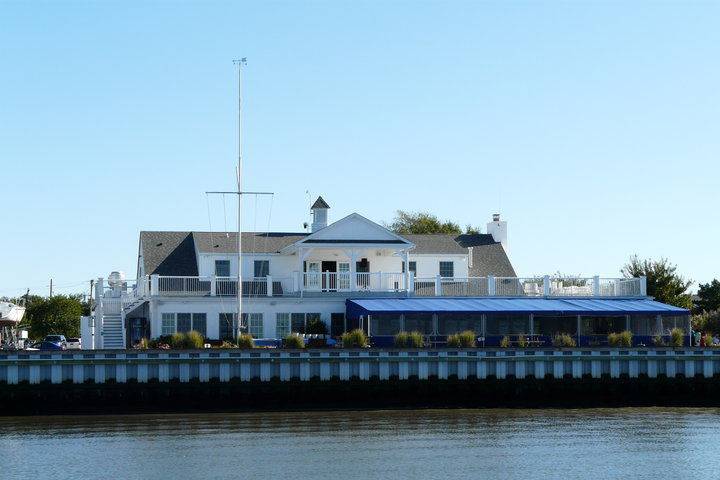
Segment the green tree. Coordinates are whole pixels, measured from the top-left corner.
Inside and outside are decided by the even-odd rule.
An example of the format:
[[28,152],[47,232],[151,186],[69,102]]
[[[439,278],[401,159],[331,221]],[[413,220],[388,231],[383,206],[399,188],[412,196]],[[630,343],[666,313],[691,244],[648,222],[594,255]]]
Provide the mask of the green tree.
[[687,280],[678,274],[676,265],[670,264],[668,260],[663,258],[658,261],[654,261],[650,259],[640,260],[636,254],[630,258],[628,263],[621,269],[621,273],[627,278],[639,277],[644,276],[647,278],[647,294],[664,303],[677,306],[683,308],[691,309],[693,305],[691,296],[687,291],[692,283],[692,280]]
[[704,284],[699,284],[698,293],[699,300],[697,302],[698,311],[711,311],[720,310],[720,281],[714,278],[711,282]]
[[703,332],[707,332],[716,334],[720,334],[720,310],[713,311],[705,311],[692,317],[692,322],[693,330]]
[[[394,232],[401,235],[408,234],[459,234],[464,233],[458,223],[450,221],[442,221],[435,215],[425,212],[409,212],[398,210],[392,223],[386,226]],[[465,233],[479,233],[479,228],[468,225],[466,229]]]
[[78,337],[80,332],[80,318],[85,309],[78,295],[57,295],[49,298],[34,296],[30,296],[27,301],[25,317],[22,323],[28,327],[31,338],[40,340],[49,334],[61,334],[67,337]]

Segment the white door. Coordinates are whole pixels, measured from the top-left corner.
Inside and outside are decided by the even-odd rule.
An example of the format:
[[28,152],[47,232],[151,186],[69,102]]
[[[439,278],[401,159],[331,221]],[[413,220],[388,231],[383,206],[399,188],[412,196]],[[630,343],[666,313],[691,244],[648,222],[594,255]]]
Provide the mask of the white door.
[[350,291],[350,263],[346,262],[338,262],[338,274],[337,284],[338,290],[343,291]]
[[307,290],[320,290],[321,280],[321,271],[320,262],[308,262],[307,267],[305,286]]

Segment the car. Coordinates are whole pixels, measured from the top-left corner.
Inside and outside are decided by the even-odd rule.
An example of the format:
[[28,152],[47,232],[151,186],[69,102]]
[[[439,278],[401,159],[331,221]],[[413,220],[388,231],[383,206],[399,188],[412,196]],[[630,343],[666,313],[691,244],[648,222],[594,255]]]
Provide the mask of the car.
[[[65,350],[67,347],[67,341],[64,335],[47,335],[43,341],[41,345],[40,349],[51,349],[55,350],[60,349]],[[48,345],[48,348],[42,348],[46,344],[53,344],[60,348],[50,348]]]
[[44,341],[39,344],[39,350],[64,350],[67,348],[63,345],[64,344],[45,341]]
[[80,338],[67,338],[67,342],[66,345],[67,349],[78,350],[82,348],[82,343]]

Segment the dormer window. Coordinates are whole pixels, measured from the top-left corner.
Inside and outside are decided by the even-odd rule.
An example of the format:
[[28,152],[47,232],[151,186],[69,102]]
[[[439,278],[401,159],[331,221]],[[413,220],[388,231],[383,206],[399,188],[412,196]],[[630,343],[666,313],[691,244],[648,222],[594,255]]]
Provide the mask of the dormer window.
[[215,260],[215,276],[220,277],[230,277],[230,260]]

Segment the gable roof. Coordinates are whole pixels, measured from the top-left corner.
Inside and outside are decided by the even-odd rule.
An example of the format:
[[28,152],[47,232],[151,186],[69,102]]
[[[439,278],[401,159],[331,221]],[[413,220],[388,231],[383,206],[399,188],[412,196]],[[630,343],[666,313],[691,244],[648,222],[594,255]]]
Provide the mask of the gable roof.
[[467,254],[467,248],[479,245],[490,245],[496,243],[491,234],[463,234],[459,235],[447,234],[409,234],[403,236],[416,245],[416,248],[411,252],[417,254],[450,253]]
[[191,232],[153,231],[141,231],[140,236],[141,254],[145,275],[155,274],[162,275],[194,276],[198,275],[197,262],[194,243]]
[[304,243],[335,243],[358,244],[403,244],[412,249],[413,244],[405,238],[376,223],[357,213],[352,213],[315,232],[300,240],[285,251],[288,252]]
[[[243,253],[277,253],[283,248],[307,237],[308,233],[268,232],[242,232],[242,249]],[[220,253],[237,254],[237,232],[192,232],[193,238],[198,251],[205,253]]]
[[517,277],[516,273],[501,243],[496,243],[488,245],[472,246],[472,264],[469,270],[469,276],[474,277],[482,277],[492,275],[498,277]]
[[322,208],[329,209],[330,207],[327,203],[322,197],[323,196],[319,196],[316,200],[311,207],[311,209]]

